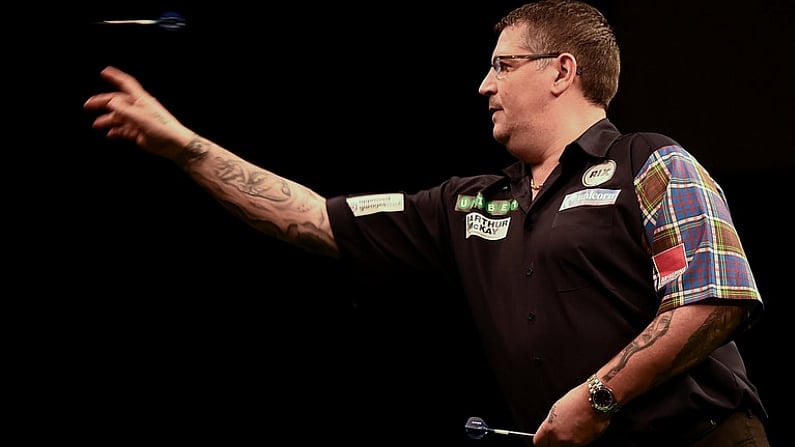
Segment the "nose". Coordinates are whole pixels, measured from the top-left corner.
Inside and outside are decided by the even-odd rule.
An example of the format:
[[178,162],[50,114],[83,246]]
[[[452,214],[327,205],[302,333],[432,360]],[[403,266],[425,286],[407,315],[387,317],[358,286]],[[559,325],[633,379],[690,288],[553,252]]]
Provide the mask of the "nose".
[[489,69],[486,75],[483,79],[477,91],[482,95],[487,96],[493,95],[496,91],[496,79],[494,71],[491,69]]

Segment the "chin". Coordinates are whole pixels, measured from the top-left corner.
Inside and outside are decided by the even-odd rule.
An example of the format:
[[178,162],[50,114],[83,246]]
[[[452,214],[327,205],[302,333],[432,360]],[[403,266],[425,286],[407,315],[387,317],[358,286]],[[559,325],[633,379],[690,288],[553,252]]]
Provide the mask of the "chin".
[[499,143],[503,145],[507,145],[510,138],[509,134],[500,132],[495,128],[493,132],[493,138]]

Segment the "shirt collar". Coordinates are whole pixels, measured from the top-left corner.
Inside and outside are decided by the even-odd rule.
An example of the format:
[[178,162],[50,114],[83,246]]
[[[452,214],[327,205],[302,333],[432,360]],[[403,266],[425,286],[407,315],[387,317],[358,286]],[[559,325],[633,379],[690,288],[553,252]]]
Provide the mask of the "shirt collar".
[[[561,157],[562,160],[580,153],[584,153],[595,158],[604,158],[613,142],[620,137],[621,134],[614,124],[607,118],[603,118],[595,123],[590,127],[574,141],[567,145]],[[518,161],[503,169],[503,173],[508,177],[515,181],[522,179],[530,175],[529,167],[524,162]]]
[[591,156],[597,158],[605,158],[609,149],[614,141],[619,138],[621,134],[615,126],[606,118],[604,118],[594,124],[566,148],[564,154],[569,151],[572,146],[578,146],[582,151]]

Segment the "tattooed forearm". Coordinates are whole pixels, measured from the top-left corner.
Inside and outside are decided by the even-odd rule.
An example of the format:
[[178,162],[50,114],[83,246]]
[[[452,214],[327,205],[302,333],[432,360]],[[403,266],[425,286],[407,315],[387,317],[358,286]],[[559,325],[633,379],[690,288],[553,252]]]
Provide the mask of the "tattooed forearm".
[[338,251],[332,235],[325,208],[325,198],[307,188],[254,165],[198,137],[186,147],[177,160],[184,169],[223,206],[246,223],[262,232],[300,247],[311,252],[336,257]]
[[294,198],[288,182],[282,178],[264,170],[249,168],[247,164],[238,160],[226,159],[217,156],[214,160],[213,168],[219,180],[228,185],[232,186],[242,193],[254,197],[258,197],[273,202],[283,202],[288,203]]
[[331,240],[331,235],[309,222],[289,224],[284,231],[278,225],[271,221],[252,218],[249,213],[242,209],[232,202],[219,200],[219,203],[236,216],[251,226],[264,233],[284,241],[290,242],[310,252],[326,256],[335,257],[339,254]]
[[[641,352],[655,346],[668,360],[658,360],[666,366],[658,370],[649,385],[655,386],[684,371],[701,361],[713,351],[726,342],[747,316],[747,309],[740,305],[727,305],[711,306],[706,304],[697,308],[679,308],[661,314],[616,357],[616,364],[604,375],[604,380],[608,381],[627,366],[630,360]],[[676,324],[678,332],[680,328],[689,335],[678,337],[669,330]],[[697,309],[706,311],[694,315],[692,311]],[[692,325],[692,329],[686,328]]]
[[687,341],[672,363],[672,368],[677,370],[686,368],[700,361],[710,353],[725,342],[746,317],[746,310],[743,306],[726,305],[715,307],[701,326],[691,334]]
[[673,315],[677,310],[673,310],[659,316],[637,337],[618,355],[619,363],[616,365],[605,375],[603,380],[608,381],[624,368],[632,356],[643,350],[648,348],[666,334],[670,328]]
[[175,161],[178,166],[185,169],[188,163],[195,160],[200,160],[206,157],[209,151],[209,143],[205,140],[197,136],[186,146],[186,148],[176,156]]

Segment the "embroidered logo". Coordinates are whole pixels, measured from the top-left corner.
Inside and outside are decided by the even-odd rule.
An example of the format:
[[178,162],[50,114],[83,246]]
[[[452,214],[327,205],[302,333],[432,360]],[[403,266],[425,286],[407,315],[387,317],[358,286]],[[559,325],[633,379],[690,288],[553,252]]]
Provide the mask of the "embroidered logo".
[[366,195],[345,198],[351,210],[356,217],[382,212],[399,212],[404,210],[404,198],[403,194],[397,193],[382,194]]
[[587,187],[593,187],[604,183],[610,180],[614,176],[616,169],[616,164],[614,160],[607,160],[597,165],[593,166],[586,170],[582,177],[582,184]]
[[587,189],[572,193],[566,195],[563,200],[559,209],[561,211],[571,208],[582,206],[614,205],[621,191],[622,190],[616,190],[596,188],[597,189]]
[[471,236],[477,236],[489,240],[495,240],[504,239],[507,235],[511,219],[510,217],[499,219],[492,219],[482,215],[483,214],[473,212],[466,215],[466,236],[467,240]]

